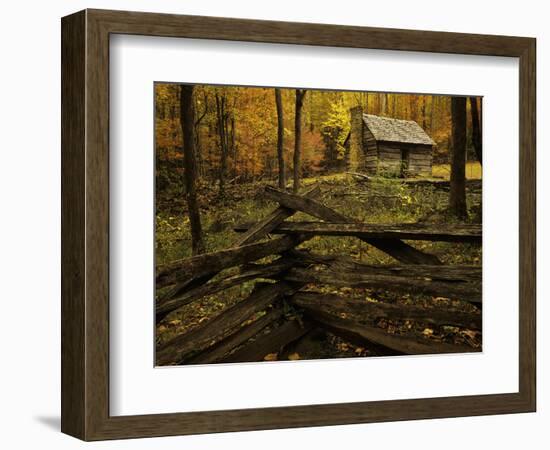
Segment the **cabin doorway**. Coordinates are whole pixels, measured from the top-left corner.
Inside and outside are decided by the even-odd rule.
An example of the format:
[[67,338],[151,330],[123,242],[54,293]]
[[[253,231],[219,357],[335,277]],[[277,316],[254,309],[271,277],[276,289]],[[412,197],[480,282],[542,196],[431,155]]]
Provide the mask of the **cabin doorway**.
[[401,164],[400,175],[402,178],[406,178],[408,176],[409,172],[409,163],[410,153],[408,149],[402,149],[401,152]]

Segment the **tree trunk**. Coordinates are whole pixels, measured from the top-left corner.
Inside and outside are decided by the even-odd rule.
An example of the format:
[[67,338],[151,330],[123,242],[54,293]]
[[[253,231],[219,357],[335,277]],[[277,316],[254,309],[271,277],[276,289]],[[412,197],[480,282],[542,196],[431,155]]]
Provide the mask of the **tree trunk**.
[[226,102],[225,95],[220,96],[216,93],[217,126],[220,144],[220,149],[221,155],[219,173],[219,195],[223,196],[225,192],[225,181],[227,169],[228,139],[227,141],[227,125]]
[[[231,149],[231,153],[233,160],[233,177],[236,179],[238,175],[237,168],[237,151],[236,138],[235,117],[232,111],[230,123],[229,141]],[[234,107],[233,110],[234,111]]]
[[285,159],[284,161],[284,116],[281,91],[280,89],[275,89],[275,95],[277,114],[277,147],[278,169],[278,185],[280,189],[284,190],[286,186]]
[[294,160],[294,178],[293,189],[296,194],[300,188],[301,168],[301,121],[303,102],[304,97],[306,93],[306,89],[296,89],[295,119],[295,137]]
[[180,96],[180,119],[183,136],[184,158],[184,178],[191,230],[192,250],[193,256],[204,252],[205,249],[203,241],[199,207],[197,199],[196,191],[197,169],[196,165],[195,132],[194,106],[193,97],[194,85],[182,85]]
[[433,95],[431,96],[430,111],[430,127],[429,125],[430,134],[433,134],[434,130],[434,112],[435,102],[437,97]]
[[477,97],[469,97],[470,104],[471,108],[472,132],[472,142],[478,160],[481,165],[482,163],[482,141],[481,126],[482,122],[481,113],[481,106],[479,112],[478,109]]
[[200,125],[202,121],[205,117],[208,112],[208,97],[206,93],[204,95],[204,110],[202,114],[196,119],[194,124],[195,132],[195,148],[197,171],[197,176],[204,176],[204,162],[203,158],[201,141],[200,136]]
[[386,116],[388,112],[388,95],[387,93],[383,93],[380,98],[381,100],[381,104],[380,111],[381,115],[382,115]]
[[466,97],[452,97],[451,104],[452,128],[452,151],[450,187],[450,211],[459,219],[465,219],[467,214],[465,182],[466,144]]
[[422,96],[421,110],[422,122],[422,127],[425,132],[427,123],[426,118],[426,96]]

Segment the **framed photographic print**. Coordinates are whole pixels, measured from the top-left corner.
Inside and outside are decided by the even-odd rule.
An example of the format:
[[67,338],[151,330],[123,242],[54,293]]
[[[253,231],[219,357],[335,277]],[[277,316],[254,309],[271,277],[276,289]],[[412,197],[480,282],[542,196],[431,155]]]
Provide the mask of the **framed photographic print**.
[[62,431],[85,440],[112,439],[535,411],[535,39],[525,38],[95,10],[85,10],[62,19]]

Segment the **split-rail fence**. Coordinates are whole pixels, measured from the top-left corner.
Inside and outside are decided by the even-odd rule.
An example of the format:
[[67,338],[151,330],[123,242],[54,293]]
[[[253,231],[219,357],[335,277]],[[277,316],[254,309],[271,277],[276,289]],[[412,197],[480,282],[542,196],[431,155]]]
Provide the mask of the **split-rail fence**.
[[[315,329],[321,329],[380,354],[425,354],[478,351],[472,347],[442,342],[416,335],[391,334],[374,324],[380,319],[417,321],[435,326],[445,325],[481,330],[481,266],[444,266],[437,257],[420,250],[403,241],[437,241],[481,244],[481,225],[381,224],[359,223],[318,202],[320,190],[317,185],[299,195],[267,187],[264,195],[280,205],[260,222],[235,227],[242,234],[231,248],[213,253],[203,254],[165,264],[156,268],[156,289],[161,293],[156,300],[156,318],[157,324],[170,314],[202,298],[249,281],[258,280],[249,296],[193,329],[158,346],[156,350],[156,365],[163,365],[253,361],[262,360],[266,355],[283,351]],[[429,307],[382,302],[372,302],[302,289],[310,285],[378,289],[391,292],[429,295],[467,302],[477,306],[466,311],[447,306]],[[367,265],[344,255],[320,255],[296,247],[315,236],[353,236],[386,253],[398,262],[394,265]],[[286,221],[299,210],[317,220],[304,222]],[[237,265],[241,268],[237,274],[221,276],[220,272]],[[273,254],[278,257],[267,264],[256,262]],[[287,316],[285,303],[301,313]]]

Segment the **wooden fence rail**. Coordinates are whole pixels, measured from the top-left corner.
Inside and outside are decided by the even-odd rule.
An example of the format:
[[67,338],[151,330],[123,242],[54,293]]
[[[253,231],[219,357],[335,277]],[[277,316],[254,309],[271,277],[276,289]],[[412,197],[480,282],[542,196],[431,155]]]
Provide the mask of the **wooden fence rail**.
[[394,304],[379,302],[371,302],[360,299],[345,298],[336,294],[323,294],[315,292],[298,292],[288,299],[296,305],[307,310],[317,310],[338,315],[353,316],[373,321],[377,319],[403,320],[413,320],[437,326],[447,325],[477,330],[481,330],[481,314],[477,312],[464,312],[453,308],[441,307],[426,308],[412,305]]
[[462,353],[475,352],[476,350],[465,345],[457,345],[434,341],[415,336],[392,335],[381,329],[370,325],[366,325],[355,320],[336,316],[317,309],[310,309],[307,313],[322,326],[336,335],[359,345],[369,346],[373,343],[386,349],[392,350],[394,354],[408,354],[412,355],[423,354],[454,353]]
[[[393,239],[418,240],[450,242],[481,243],[482,235],[481,225],[471,225],[463,224],[459,225],[407,224],[383,224],[324,222],[283,222],[270,232],[274,234],[318,236],[316,235],[335,236],[353,236],[365,239]],[[245,224],[234,227],[236,232],[245,232],[251,227]]]
[[344,287],[374,289],[381,289],[386,291],[422,295],[446,297],[473,303],[481,303],[481,280],[477,279],[477,273],[473,273],[469,281],[459,281],[417,277],[407,272],[402,272],[398,275],[393,274],[390,269],[385,273],[353,273],[330,269],[322,271],[310,269],[292,268],[282,277],[287,281],[309,284],[320,284]]
[[161,288],[174,283],[205,276],[213,272],[219,272],[222,270],[266,257],[274,254],[278,254],[293,248],[302,241],[294,236],[285,236],[280,238],[257,243],[249,244],[240,247],[236,247],[217,252],[198,255],[193,257],[173,262],[167,265],[159,266],[157,270],[156,280],[157,288]]

